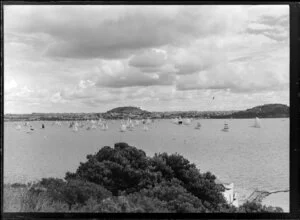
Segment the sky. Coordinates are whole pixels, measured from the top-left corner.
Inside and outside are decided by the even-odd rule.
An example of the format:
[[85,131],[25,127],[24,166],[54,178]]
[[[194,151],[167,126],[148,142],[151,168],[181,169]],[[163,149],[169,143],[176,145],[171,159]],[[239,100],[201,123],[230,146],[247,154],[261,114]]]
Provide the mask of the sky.
[[147,5],[143,6],[99,5],[31,5],[4,5],[4,113],[61,112],[103,112],[119,106],[136,106],[148,111],[183,111],[192,110],[203,111],[242,110],[263,104],[278,103],[289,105],[289,7],[285,5],[270,6],[254,5],[235,6],[227,5],[161,6]]

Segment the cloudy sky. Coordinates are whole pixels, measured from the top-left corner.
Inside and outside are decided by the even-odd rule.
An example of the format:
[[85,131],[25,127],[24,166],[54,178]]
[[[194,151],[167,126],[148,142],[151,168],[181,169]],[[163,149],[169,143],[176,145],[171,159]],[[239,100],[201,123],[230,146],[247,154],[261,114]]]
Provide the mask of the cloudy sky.
[[147,110],[157,111],[186,110],[239,110],[262,104],[273,103],[289,104],[289,6],[132,6],[4,6],[4,113],[59,112],[104,112],[117,106],[139,106]]

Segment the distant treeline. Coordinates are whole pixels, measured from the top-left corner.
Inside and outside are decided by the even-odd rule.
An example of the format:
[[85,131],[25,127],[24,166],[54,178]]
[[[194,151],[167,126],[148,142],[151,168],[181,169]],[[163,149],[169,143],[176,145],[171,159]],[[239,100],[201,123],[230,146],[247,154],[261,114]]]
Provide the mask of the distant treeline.
[[125,119],[129,118],[134,119],[144,119],[148,118],[155,119],[170,119],[178,117],[185,118],[251,118],[257,117],[262,118],[276,118],[289,117],[289,108],[287,105],[279,104],[269,104],[267,105],[257,106],[253,108],[241,111],[183,111],[161,112],[148,112],[136,107],[119,107],[106,112],[107,113],[43,113],[21,114],[7,114],[3,117],[5,121],[32,121],[36,120],[51,121],[61,120],[59,121],[85,120],[97,120],[101,118],[108,119]]

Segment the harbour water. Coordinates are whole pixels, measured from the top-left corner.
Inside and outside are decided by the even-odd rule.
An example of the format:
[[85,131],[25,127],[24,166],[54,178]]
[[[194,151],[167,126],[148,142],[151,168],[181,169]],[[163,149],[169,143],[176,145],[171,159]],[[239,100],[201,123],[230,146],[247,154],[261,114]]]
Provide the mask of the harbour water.
[[[182,155],[197,165],[201,172],[209,171],[216,175],[220,180],[226,183],[233,183],[241,202],[245,199],[256,189],[261,190],[272,191],[289,189],[289,118],[280,118],[276,119],[260,119],[261,128],[253,127],[255,119],[201,119],[201,129],[195,129],[198,120],[194,120],[190,125],[177,125],[168,120],[156,120],[148,126],[149,130],[143,130],[143,124],[130,131],[120,132],[120,121],[116,120],[108,121],[108,130],[104,131],[100,128],[88,130],[80,127],[77,133],[68,127],[69,123],[63,122],[61,126],[55,125],[51,122],[34,121],[30,123],[35,130],[31,133],[25,133],[29,129],[22,126],[20,130],[16,129],[18,122],[5,122],[4,135],[4,183],[25,182],[39,179],[43,177],[54,177],[63,178],[67,171],[75,172],[80,162],[86,161],[86,155],[95,153],[103,146],[112,146],[117,142],[125,142],[143,150],[151,157],[154,153],[165,152],[170,154],[176,152]],[[266,198],[264,204],[283,207],[284,211],[289,211],[289,193],[278,193]],[[222,132],[226,120],[230,132]],[[41,129],[43,122],[46,129]]]

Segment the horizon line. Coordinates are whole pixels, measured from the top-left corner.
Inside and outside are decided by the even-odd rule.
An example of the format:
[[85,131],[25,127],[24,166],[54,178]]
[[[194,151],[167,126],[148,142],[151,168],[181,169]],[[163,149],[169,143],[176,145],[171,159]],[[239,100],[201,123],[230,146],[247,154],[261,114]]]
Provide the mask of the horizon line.
[[156,111],[151,111],[140,108],[142,107],[136,106],[122,106],[116,107],[106,111],[107,112],[40,112],[22,113],[6,113],[3,115],[21,115],[43,114],[103,114],[108,112],[116,108],[129,107],[137,108],[143,110],[143,111],[154,112],[230,112],[245,111],[245,110],[261,106],[268,105],[275,105],[277,104],[282,105],[286,105],[287,107],[291,107],[290,106],[286,104],[276,103],[270,103],[272,104],[267,104],[259,105],[249,108],[237,110],[180,110]]

